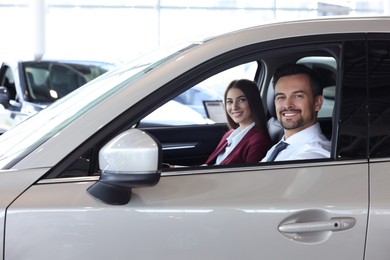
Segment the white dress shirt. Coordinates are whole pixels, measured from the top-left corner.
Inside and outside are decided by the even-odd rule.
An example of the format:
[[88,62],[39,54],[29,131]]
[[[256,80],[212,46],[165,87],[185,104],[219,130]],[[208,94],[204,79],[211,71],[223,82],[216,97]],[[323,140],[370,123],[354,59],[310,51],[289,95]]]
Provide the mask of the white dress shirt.
[[[284,135],[281,141],[283,141],[289,144],[284,150],[280,151],[274,161],[293,160],[315,159],[324,158],[330,158],[331,143],[322,133],[319,123],[313,125],[299,132],[294,134],[288,138],[284,140]],[[266,162],[268,158],[274,149],[277,144],[275,144],[267,153],[265,157],[260,162]]]

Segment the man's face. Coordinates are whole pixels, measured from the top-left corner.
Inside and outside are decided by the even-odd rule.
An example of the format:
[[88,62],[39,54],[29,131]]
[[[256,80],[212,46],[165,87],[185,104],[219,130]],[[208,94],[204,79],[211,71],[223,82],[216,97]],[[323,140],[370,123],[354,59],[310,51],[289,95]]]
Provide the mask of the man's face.
[[320,109],[322,104],[322,96],[320,96],[313,98],[312,90],[310,84],[310,80],[308,76],[303,74],[294,75],[281,77],[277,82],[275,88],[275,106],[278,119],[285,130],[285,139],[296,133],[316,123],[317,119],[317,113]]

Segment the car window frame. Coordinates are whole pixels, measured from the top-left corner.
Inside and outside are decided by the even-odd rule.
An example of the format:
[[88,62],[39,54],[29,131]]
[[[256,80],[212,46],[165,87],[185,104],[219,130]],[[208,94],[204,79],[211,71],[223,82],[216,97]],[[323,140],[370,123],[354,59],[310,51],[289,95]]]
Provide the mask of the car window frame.
[[[92,154],[97,154],[98,150],[108,141],[121,132],[130,127],[135,127],[139,120],[155,109],[185,90],[182,86],[190,86],[219,72],[240,64],[253,61],[258,57],[265,55],[269,55],[275,52],[287,52],[291,53],[294,49],[301,50],[306,50],[310,49],[314,52],[318,46],[326,47],[339,45],[346,40],[361,39],[362,33],[351,33],[349,34],[338,34],[296,37],[287,39],[281,39],[258,43],[235,49],[222,55],[213,58],[195,67],[166,84],[151,94],[145,99],[133,105],[129,110],[125,111],[118,117],[112,120],[112,122],[103,127],[81,145],[71,154],[59,164],[47,173],[43,178],[56,178],[61,176],[61,172],[65,170],[78,158],[91,149],[93,150]],[[261,93],[263,93],[270,80],[270,74],[262,75],[259,72],[254,80],[262,86]],[[337,140],[337,132],[333,130],[332,143],[332,156],[328,159],[321,159],[318,161],[329,160],[334,160]],[[307,162],[304,160],[299,161],[289,161],[288,165],[300,164]],[[217,166],[226,168],[233,167],[241,167],[242,165],[230,165],[226,166]],[[340,64],[341,56],[334,54]],[[283,166],[286,162],[277,162]],[[340,74],[337,81],[340,85]],[[337,126],[334,126],[334,130],[337,130]],[[310,162],[314,162],[318,160],[310,160]],[[95,170],[98,167],[90,167]],[[336,103],[340,102],[336,98]],[[190,171],[194,167],[189,167]],[[246,165],[249,167],[254,165]],[[334,109],[337,109],[337,104]]]

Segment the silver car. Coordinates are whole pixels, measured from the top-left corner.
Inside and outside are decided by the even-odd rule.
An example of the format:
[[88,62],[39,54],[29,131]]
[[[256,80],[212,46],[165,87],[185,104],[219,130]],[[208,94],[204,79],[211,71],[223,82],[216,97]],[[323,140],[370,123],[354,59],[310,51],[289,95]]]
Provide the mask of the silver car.
[[[161,50],[110,71],[77,89],[0,136],[0,255],[6,259],[282,259],[386,260],[390,258],[390,201],[390,17],[332,18],[285,22],[258,26],[199,41]],[[307,64],[320,75],[327,102],[326,110],[319,119],[323,132],[332,142],[331,157],[326,159],[200,167],[227,129],[225,123],[171,126],[167,125],[139,125],[141,120],[185,91],[198,85],[213,87],[227,86],[232,79],[247,78],[257,81],[270,121],[273,117],[272,73],[277,66],[286,62]],[[188,166],[176,168],[163,168],[164,163]]]

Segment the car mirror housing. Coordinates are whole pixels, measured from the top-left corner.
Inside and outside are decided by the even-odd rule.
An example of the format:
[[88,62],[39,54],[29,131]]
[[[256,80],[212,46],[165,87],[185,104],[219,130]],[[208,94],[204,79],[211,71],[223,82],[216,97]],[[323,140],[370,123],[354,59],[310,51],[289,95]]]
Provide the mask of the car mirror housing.
[[138,129],[130,129],[118,135],[104,146],[99,153],[99,166],[101,173],[100,179],[95,184],[88,188],[87,192],[94,197],[108,204],[121,205],[128,203],[131,197],[131,188],[149,187],[157,184],[160,178],[162,165],[161,160],[162,153],[161,144],[154,138],[147,133]]

